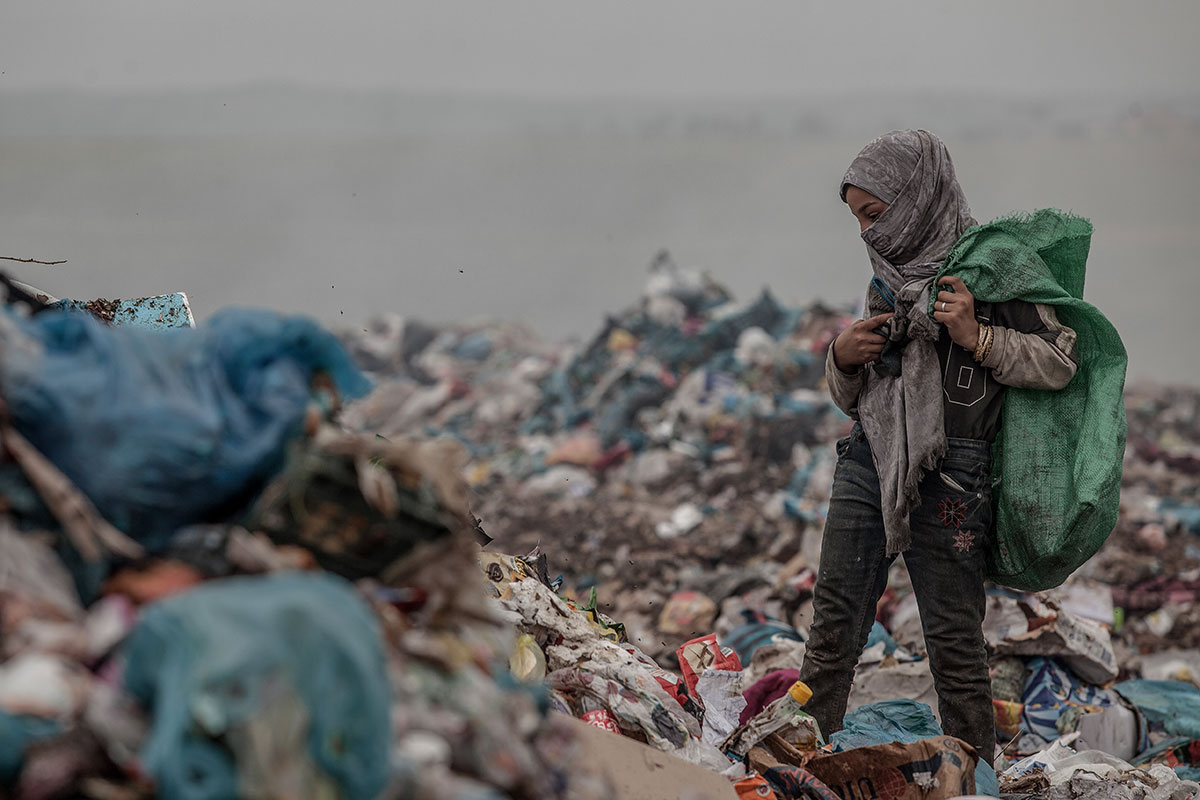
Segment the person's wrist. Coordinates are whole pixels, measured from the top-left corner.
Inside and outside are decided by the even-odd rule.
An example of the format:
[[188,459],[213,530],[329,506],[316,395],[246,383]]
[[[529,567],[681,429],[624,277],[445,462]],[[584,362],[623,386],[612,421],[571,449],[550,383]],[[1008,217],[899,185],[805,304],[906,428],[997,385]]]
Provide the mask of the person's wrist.
[[967,335],[967,340],[961,343],[966,350],[973,352],[977,350],[980,339],[980,326],[974,325]]
[[844,363],[844,355],[839,357],[838,345],[841,340],[840,336],[835,339],[831,348],[834,364],[837,369],[844,374],[853,375],[857,373],[859,368],[856,366],[852,366],[848,369]]

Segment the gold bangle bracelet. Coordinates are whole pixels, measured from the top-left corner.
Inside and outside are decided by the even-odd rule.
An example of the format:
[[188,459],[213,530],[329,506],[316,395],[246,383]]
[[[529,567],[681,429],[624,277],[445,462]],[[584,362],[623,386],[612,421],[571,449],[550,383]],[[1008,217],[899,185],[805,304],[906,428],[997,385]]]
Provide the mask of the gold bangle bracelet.
[[992,326],[981,324],[979,339],[974,354],[974,359],[978,362],[983,362],[990,353],[991,347],[993,342],[994,334]]
[[988,327],[981,323],[979,324],[977,345],[974,350],[973,357],[977,362],[982,360],[982,355],[987,339],[987,328]]

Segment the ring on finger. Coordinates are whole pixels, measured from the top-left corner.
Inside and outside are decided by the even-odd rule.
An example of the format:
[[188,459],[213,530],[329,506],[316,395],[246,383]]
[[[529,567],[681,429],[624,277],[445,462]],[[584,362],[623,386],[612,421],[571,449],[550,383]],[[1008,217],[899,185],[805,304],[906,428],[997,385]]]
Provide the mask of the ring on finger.
[[947,303],[946,301],[942,301],[942,312],[945,313],[947,308]]

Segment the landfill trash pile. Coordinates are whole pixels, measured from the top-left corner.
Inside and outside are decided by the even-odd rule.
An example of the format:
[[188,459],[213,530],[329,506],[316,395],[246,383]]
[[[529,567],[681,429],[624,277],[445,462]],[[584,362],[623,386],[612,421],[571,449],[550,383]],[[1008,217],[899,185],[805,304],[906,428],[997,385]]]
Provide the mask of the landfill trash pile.
[[[658,258],[646,291],[634,307],[608,318],[596,336],[582,346],[549,347],[515,325],[429,327],[394,316],[344,340],[381,382],[381,389],[342,417],[353,428],[453,437],[473,454],[465,473],[474,491],[473,512],[496,541],[489,550],[538,553],[559,601],[613,623],[607,630],[700,724],[702,739],[718,744],[731,723],[730,698],[760,696],[759,682],[776,678],[772,700],[782,694],[802,659],[837,440],[851,423],[829,403],[821,382],[825,347],[854,316],[845,308],[784,308],[767,292],[748,305],[737,305],[719,284]],[[1170,680],[1188,698],[1200,698],[1200,399],[1197,389],[1134,385],[1127,390],[1129,432],[1120,522],[1104,549],[1060,589],[1038,596],[991,587],[986,632],[992,659],[1000,756],[996,762],[1007,792],[1068,791],[1078,775],[1048,779],[1049,763],[1035,759],[1065,738],[1082,753],[1105,753],[1128,763],[1105,778],[1107,788],[1167,765],[1175,772],[1104,796],[1187,796],[1200,772],[1200,731],[1165,720],[1130,698],[1141,681]],[[851,710],[903,698],[937,707],[914,598],[902,562],[894,570],[851,692]],[[584,652],[527,652],[554,639],[537,620],[524,616],[526,661],[556,672],[591,669]],[[582,702],[579,687],[563,684],[560,707],[652,743],[654,738],[619,709]],[[707,671],[691,682],[684,646],[708,635]]]
[[175,332],[113,327],[80,312],[23,314],[0,309],[0,450],[4,505],[0,528],[0,785],[11,798],[212,798],[611,797],[603,776],[572,766],[582,759],[565,718],[548,714],[543,694],[512,679],[506,668],[518,635],[487,599],[457,444],[348,434],[327,422],[340,403],[369,387],[333,337],[308,320],[250,311],[220,314],[198,329]]
[[1121,521],[1106,547],[1061,589],[1036,596],[990,587],[986,625],[999,745],[995,771],[964,742],[943,734],[914,598],[902,563],[894,568],[855,678],[844,729],[825,733],[803,709],[814,687],[799,682],[837,441],[851,426],[823,389],[824,351],[854,314],[846,308],[784,306],[768,292],[743,305],[712,279],[678,267],[665,255],[655,260],[646,293],[582,346],[545,344],[518,325],[431,325],[389,316],[337,339],[308,320],[264,312],[222,311],[196,329],[150,330],[139,324],[110,325],[81,312],[0,309],[0,784],[12,798],[94,797],[598,798],[651,796],[938,800],[981,795],[1180,799],[1200,794],[1200,619],[1200,390],[1135,387],[1128,391],[1129,431]]
[[581,595],[596,586],[605,612],[623,621],[633,644],[673,668],[678,642],[715,630],[721,634],[762,613],[790,623],[810,594],[835,459],[832,443],[850,427],[823,389],[824,357],[831,339],[854,318],[847,309],[785,307],[767,290],[749,304],[736,304],[725,289],[707,277],[679,268],[664,254],[653,264],[648,289],[636,306],[609,319],[584,346],[546,346],[517,326],[453,326],[437,329],[398,318],[381,319],[346,339],[349,349],[380,383],[373,395],[349,407],[341,420],[355,430],[453,437],[473,456],[465,474],[476,496],[473,511],[503,552],[526,553],[540,544],[567,578],[566,592]]

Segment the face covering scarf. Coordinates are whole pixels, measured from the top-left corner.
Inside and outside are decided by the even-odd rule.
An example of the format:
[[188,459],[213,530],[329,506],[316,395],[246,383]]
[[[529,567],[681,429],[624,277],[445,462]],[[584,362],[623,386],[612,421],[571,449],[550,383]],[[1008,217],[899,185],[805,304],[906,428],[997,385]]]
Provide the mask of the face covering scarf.
[[946,450],[943,410],[943,391],[936,345],[941,326],[928,315],[933,281],[943,260],[966,229],[975,225],[945,144],[935,135],[921,130],[891,132],[869,143],[852,162],[840,186],[843,201],[847,186],[854,185],[890,204],[888,208],[862,233],[874,275],[894,293],[895,308],[889,307],[878,292],[868,290],[868,316],[895,310],[887,330],[890,347],[901,348],[899,371],[877,362],[865,367],[863,388],[858,405],[860,420],[871,447],[881,487],[881,505],[889,557],[905,551],[911,542],[910,511],[920,503],[919,484],[924,474],[938,464]]

